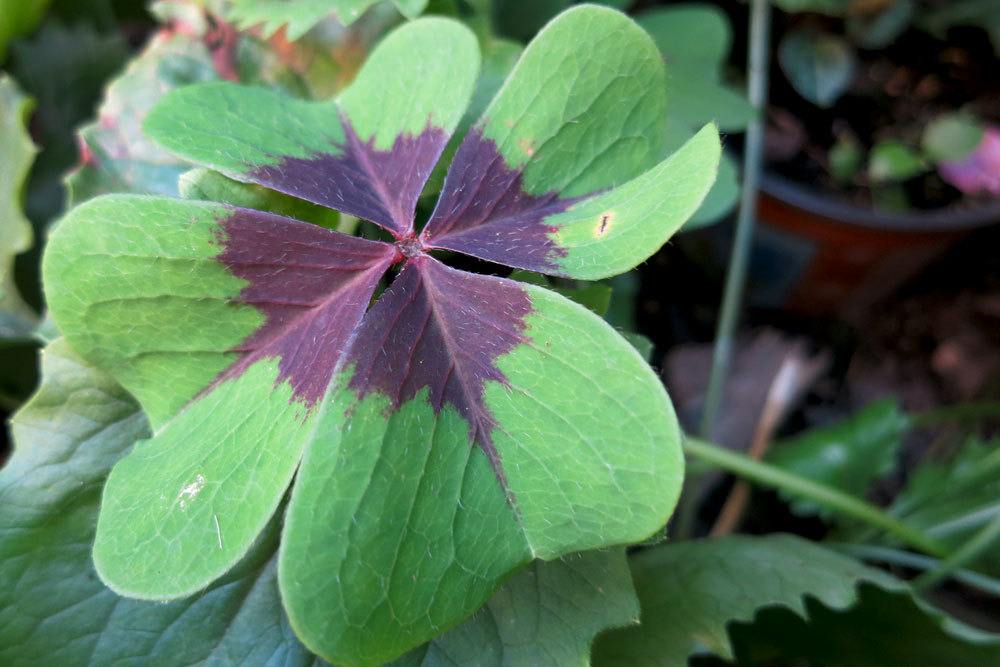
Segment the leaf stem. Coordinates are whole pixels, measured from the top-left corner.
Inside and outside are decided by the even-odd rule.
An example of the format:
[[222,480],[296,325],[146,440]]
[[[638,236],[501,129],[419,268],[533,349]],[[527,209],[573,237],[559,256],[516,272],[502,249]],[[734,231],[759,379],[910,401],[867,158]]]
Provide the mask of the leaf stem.
[[949,577],[956,571],[975,560],[985,551],[994,545],[1000,537],[1000,512],[994,518],[946,558],[942,560],[936,568],[925,573],[913,581],[913,587],[917,590],[923,591],[933,587]]
[[874,505],[827,486],[785,471],[772,465],[755,460],[717,445],[697,438],[687,437],[684,442],[684,450],[691,456],[714,465],[747,480],[809,499],[832,510],[878,528],[902,542],[930,555],[943,558],[949,552],[946,547],[924,533],[896,519]]
[[[894,548],[874,545],[846,543],[825,543],[829,548],[846,553],[859,559],[890,564],[923,571],[928,571],[937,569],[943,561],[939,559]],[[1000,597],[1000,580],[966,569],[959,568],[952,571],[950,577],[961,583],[993,595]]]
[[743,158],[743,181],[735,234],[716,333],[712,363],[699,432],[704,437],[711,437],[711,429],[715,422],[721,405],[723,390],[731,359],[735,332],[738,322],[755,228],[756,210],[763,151],[764,117],[767,99],[770,33],[770,0],[751,0],[748,55],[748,99],[757,113],[747,126]]

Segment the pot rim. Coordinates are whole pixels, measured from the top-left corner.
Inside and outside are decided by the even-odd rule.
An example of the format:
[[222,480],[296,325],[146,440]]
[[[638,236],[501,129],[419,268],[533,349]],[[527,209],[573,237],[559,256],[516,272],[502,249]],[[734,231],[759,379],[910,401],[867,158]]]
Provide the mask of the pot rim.
[[880,211],[862,207],[830,196],[818,190],[770,172],[765,171],[761,176],[760,188],[762,192],[785,203],[831,220],[862,227],[907,232],[937,232],[960,231],[984,227],[1000,222],[1000,199],[972,208],[948,208],[925,211],[900,212]]

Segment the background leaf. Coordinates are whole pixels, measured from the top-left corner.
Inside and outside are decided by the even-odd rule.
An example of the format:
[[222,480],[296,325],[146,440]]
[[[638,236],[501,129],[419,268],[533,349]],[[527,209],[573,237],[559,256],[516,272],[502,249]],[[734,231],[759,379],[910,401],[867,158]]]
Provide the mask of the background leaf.
[[[808,614],[807,597],[832,610],[844,610],[858,603],[858,587],[863,581],[875,585],[912,606],[914,599],[907,592],[909,587],[892,576],[795,536],[775,535],[764,537],[735,536],[724,538],[671,543],[637,553],[630,560],[642,610],[641,626],[605,633],[595,644],[594,666],[631,664],[648,666],[682,667],[694,651],[713,653],[727,659],[734,657],[728,627],[731,622],[750,621],[765,607],[782,606],[800,618]],[[998,655],[1000,636],[986,635],[960,624],[926,607],[922,608],[932,623],[927,623],[937,634],[980,645],[967,648],[971,655]],[[881,635],[878,623],[868,626],[873,634]],[[843,639],[853,641],[855,634],[844,630]]]
[[820,107],[831,107],[847,88],[856,69],[856,58],[849,44],[841,38],[828,33],[807,29],[798,29],[787,32],[778,46],[778,61],[787,78],[799,94]]
[[0,80],[0,339],[27,337],[34,327],[36,316],[18,294],[13,275],[14,258],[31,247],[33,238],[31,222],[25,217],[22,207],[25,183],[37,150],[29,137],[26,127],[33,104],[7,75],[1,75]]
[[192,166],[169,153],[145,136],[141,128],[147,113],[170,90],[197,82],[218,79],[210,54],[198,38],[178,32],[161,32],[156,35],[139,55],[131,61],[125,72],[108,86],[98,113],[98,121],[80,130],[81,143],[86,147],[82,165],[66,179],[71,207],[98,195],[115,192],[125,192],[178,195],[178,177]]
[[[284,27],[289,40],[296,40],[324,18],[332,14],[344,25],[349,25],[359,18],[365,11],[380,0],[298,0],[291,2],[280,0],[233,0],[226,16],[240,27],[246,29],[260,25],[264,34],[269,35]],[[394,5],[405,17],[414,18],[426,8],[427,0],[394,0]]]
[[[901,410],[897,400],[885,399],[873,403],[837,424],[814,429],[791,440],[778,443],[770,450],[768,458],[771,463],[795,474],[841,490],[859,497],[864,497],[873,481],[889,472],[893,468],[904,435],[911,426],[910,420]],[[807,500],[789,496],[785,496],[797,514],[829,516],[828,511]]]

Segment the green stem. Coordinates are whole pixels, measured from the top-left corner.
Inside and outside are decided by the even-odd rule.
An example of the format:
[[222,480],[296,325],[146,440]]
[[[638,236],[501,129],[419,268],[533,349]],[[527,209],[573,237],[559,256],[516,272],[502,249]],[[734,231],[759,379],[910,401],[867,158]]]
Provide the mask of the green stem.
[[715,422],[721,405],[723,390],[731,359],[735,333],[738,321],[754,234],[758,192],[763,155],[764,120],[767,97],[769,60],[770,0],[751,0],[748,55],[748,98],[757,113],[747,126],[743,158],[743,184],[734,240],[715,339],[712,363],[699,432],[704,437],[711,437],[711,429]]
[[995,518],[978,531],[972,537],[946,558],[934,569],[925,573],[913,581],[913,585],[916,590],[926,590],[935,586],[969,563],[973,562],[984,552],[995,544],[1000,536],[1000,513]]
[[[863,560],[885,563],[923,571],[936,570],[942,562],[942,560],[893,548],[874,545],[845,543],[824,543],[825,546]],[[954,580],[987,593],[1000,597],[1000,580],[966,569],[957,569],[949,574]]]
[[832,510],[878,528],[902,542],[933,556],[944,557],[948,552],[947,548],[922,532],[896,519],[874,505],[827,486],[785,471],[769,464],[754,460],[744,455],[696,438],[686,437],[684,445],[685,451],[691,456],[710,463],[740,477],[761,485],[781,490],[793,495],[809,499]]

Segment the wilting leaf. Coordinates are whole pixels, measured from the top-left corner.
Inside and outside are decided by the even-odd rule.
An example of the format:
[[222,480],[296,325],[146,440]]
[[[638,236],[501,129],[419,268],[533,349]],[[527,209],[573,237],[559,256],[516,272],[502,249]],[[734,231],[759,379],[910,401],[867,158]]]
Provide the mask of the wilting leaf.
[[[778,443],[772,448],[768,458],[775,465],[796,474],[863,498],[872,482],[893,469],[903,436],[910,427],[910,421],[895,400],[887,399],[875,402],[848,418],[833,425],[814,429],[792,440]],[[793,510],[800,514],[820,514],[828,517],[828,512],[812,502],[801,498],[788,497]]]
[[[233,0],[227,14],[228,18],[242,28],[248,28],[260,25],[265,35],[273,33],[285,26],[289,40],[294,40],[301,36],[325,17],[333,15],[344,25],[349,25],[359,18],[365,11],[380,0],[299,0],[292,2],[281,0]],[[393,0],[393,3],[402,14],[410,18],[418,16],[426,6],[428,0]]]
[[[115,376],[142,403],[155,434],[114,467],[105,489],[94,552],[98,572],[113,588],[138,598],[169,599],[197,592],[239,562],[278,506],[298,467],[284,526],[278,574],[283,600],[295,631],[316,653],[341,664],[372,664],[394,658],[463,619],[483,603],[510,572],[534,559],[642,540],[662,526],[675,504],[682,470],[678,427],[661,383],[631,346],[596,315],[545,288],[450,268],[428,253],[437,247],[570,278],[611,276],[645,259],[698,207],[714,178],[719,156],[718,133],[708,126],[670,157],[644,172],[660,155],[663,85],[662,63],[649,38],[622,14],[585,6],[563,14],[534,41],[456,154],[435,213],[419,235],[414,228],[415,202],[473,93],[478,59],[475,40],[460,24],[437,18],[412,21],[385,37],[351,86],[332,102],[300,102],[260,88],[208,83],[173,91],[147,118],[147,130],[183,157],[252,183],[365,218],[389,231],[395,243],[356,238],[273,214],[217,203],[120,196],[103,197],[76,209],[52,237],[44,268],[52,315],[77,350]],[[367,309],[389,266],[403,266],[371,308]]]
[[[770,607],[782,607],[799,617],[807,615],[807,598],[833,610],[845,610],[858,603],[858,586],[866,582],[892,594],[896,604],[922,609],[926,627],[930,627],[942,641],[960,645],[963,640],[973,645],[962,647],[971,655],[995,655],[1000,645],[1000,637],[977,632],[928,607],[909,594],[907,585],[886,573],[796,537],[777,535],[762,538],[741,536],[666,544],[638,553],[631,558],[632,571],[641,606],[641,626],[608,632],[596,641],[593,665],[638,665],[682,667],[694,652],[706,652],[730,659],[734,656],[728,630],[732,622],[751,622],[760,611]],[[879,622],[863,627],[879,642],[882,633]]]
[[33,238],[32,227],[22,209],[25,182],[35,156],[36,149],[27,132],[26,126],[32,106],[31,100],[21,93],[14,81],[5,75],[0,80],[0,339],[27,337],[35,324],[36,316],[18,294],[13,275],[14,258],[31,247]]
[[828,33],[805,29],[796,29],[786,33],[779,44],[778,53],[779,64],[796,91],[806,99],[821,107],[831,107],[848,87],[856,67],[856,57],[850,45],[839,37]]
[[82,165],[67,178],[70,206],[75,205],[101,194],[112,192],[128,192],[177,195],[178,177],[190,168],[190,164],[170,154],[148,139],[141,131],[141,125],[148,112],[158,100],[170,90],[193,83],[217,78],[210,55],[199,40],[186,34],[161,32],[155,36],[143,52],[131,62],[125,72],[109,86],[99,110],[96,122],[81,129],[80,138],[84,153]]

